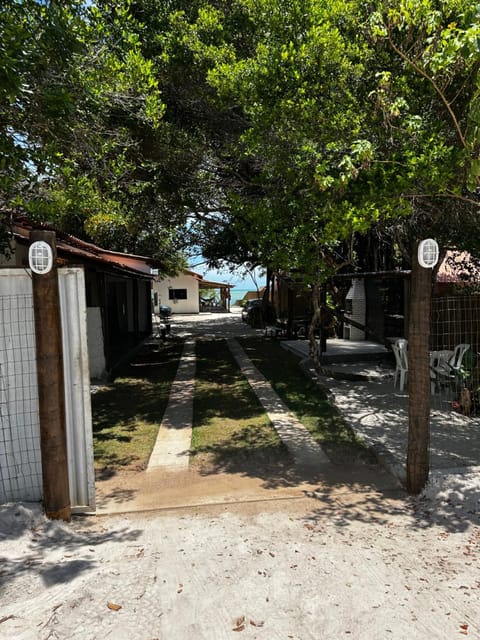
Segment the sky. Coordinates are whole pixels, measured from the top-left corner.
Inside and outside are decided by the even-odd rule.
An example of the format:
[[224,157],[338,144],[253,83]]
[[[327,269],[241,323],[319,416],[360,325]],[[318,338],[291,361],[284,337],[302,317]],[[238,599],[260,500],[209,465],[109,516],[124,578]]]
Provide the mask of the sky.
[[191,259],[188,267],[193,271],[202,275],[204,279],[219,282],[233,284],[235,288],[242,289],[255,290],[257,285],[260,287],[265,285],[265,277],[262,270],[255,269],[256,285],[251,276],[245,274],[245,270],[239,269],[232,273],[228,268],[222,270],[208,269],[201,258]]

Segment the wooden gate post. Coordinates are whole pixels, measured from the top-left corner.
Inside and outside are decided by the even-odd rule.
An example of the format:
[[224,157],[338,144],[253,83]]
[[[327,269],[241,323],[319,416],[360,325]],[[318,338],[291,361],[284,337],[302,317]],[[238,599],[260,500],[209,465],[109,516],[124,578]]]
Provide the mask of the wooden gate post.
[[68,467],[66,437],[65,399],[64,390],[63,361],[58,275],[56,265],[56,237],[53,231],[31,230],[31,242],[44,241],[52,248],[53,262],[51,270],[47,273],[38,274],[32,271],[38,385],[44,508],[47,518],[70,521],[71,509],[69,493]]
[[420,266],[417,254],[418,246],[418,241],[414,248],[412,259],[411,284],[408,337],[409,365],[408,379],[409,395],[409,415],[407,461],[407,492],[417,495],[426,485],[429,475],[430,413],[430,374],[429,357],[430,315],[432,291],[432,269]]

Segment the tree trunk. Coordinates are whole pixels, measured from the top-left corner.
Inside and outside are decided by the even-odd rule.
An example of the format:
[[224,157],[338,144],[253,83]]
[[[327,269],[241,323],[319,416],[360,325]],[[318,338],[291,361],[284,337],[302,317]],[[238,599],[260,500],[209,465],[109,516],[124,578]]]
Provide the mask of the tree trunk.
[[315,369],[319,370],[319,362],[317,344],[315,337],[315,330],[320,320],[321,314],[321,310],[319,302],[320,285],[316,282],[312,287],[312,298],[313,314],[308,333],[309,341],[309,353]]
[[415,243],[412,260],[408,347],[408,361],[409,417],[407,463],[407,492],[417,494],[425,487],[429,473],[429,437],[430,391],[429,344],[430,330],[430,313],[432,289],[432,270],[423,268],[419,265],[417,255],[418,243]]

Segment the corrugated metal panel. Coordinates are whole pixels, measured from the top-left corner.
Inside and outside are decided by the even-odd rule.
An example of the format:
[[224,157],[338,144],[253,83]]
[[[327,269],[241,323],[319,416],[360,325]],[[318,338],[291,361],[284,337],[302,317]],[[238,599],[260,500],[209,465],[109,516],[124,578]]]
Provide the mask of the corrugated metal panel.
[[64,370],[66,405],[67,440],[70,494],[72,509],[76,511],[93,511],[95,507],[95,495],[90,384],[87,332],[87,318],[84,275],[83,268],[65,268],[59,270],[59,281],[64,359]]

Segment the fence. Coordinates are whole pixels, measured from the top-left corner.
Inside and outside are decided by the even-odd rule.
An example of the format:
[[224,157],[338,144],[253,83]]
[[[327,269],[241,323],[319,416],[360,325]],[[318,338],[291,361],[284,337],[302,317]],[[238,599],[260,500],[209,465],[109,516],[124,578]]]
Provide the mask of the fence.
[[39,501],[42,496],[42,482],[39,420],[35,352],[34,320],[32,294],[0,296],[0,502],[27,501]]
[[446,349],[452,349],[459,343],[469,343],[473,352],[477,353],[480,349],[480,293],[479,294],[465,295],[432,298],[431,350]]
[[440,402],[445,409],[453,403],[459,403],[462,389],[466,387],[472,404],[471,411],[472,415],[480,415],[480,294],[472,294],[441,297],[435,297],[432,301],[430,349],[434,351],[448,350],[452,352],[457,345],[464,344],[468,346],[458,371],[451,371],[450,378],[439,394],[432,396],[432,405],[437,406]]
[[[0,269],[0,502],[39,501],[43,496],[43,484],[41,464],[40,430],[32,286],[30,275],[23,269]],[[58,270],[59,280],[66,409],[66,428],[70,501],[74,511],[94,511],[95,497],[87,331],[87,314],[85,300],[85,284],[83,270],[78,268],[64,268]]]

